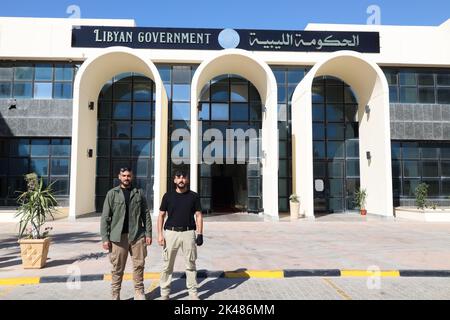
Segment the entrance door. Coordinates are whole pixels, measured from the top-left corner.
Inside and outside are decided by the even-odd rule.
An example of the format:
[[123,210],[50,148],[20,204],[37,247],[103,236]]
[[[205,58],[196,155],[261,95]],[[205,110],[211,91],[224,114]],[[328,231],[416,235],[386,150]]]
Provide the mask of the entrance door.
[[247,201],[246,165],[232,165],[214,164],[212,167],[212,188],[211,192],[212,196],[212,208],[214,212],[239,212],[246,211],[248,206]]

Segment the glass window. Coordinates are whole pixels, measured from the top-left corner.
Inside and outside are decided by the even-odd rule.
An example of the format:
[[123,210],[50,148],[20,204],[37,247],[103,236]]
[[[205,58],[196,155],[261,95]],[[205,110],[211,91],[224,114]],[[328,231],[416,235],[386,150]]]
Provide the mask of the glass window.
[[358,160],[347,160],[346,163],[346,170],[347,177],[359,177],[360,175],[360,161]]
[[347,87],[347,85],[344,89],[345,103],[347,103],[356,104],[357,102],[356,97],[351,87]]
[[209,103],[201,103],[200,108],[201,106],[201,110],[199,110],[198,116],[199,120],[210,120]]
[[403,186],[403,195],[407,197],[415,197],[415,191],[417,187],[421,182],[419,179],[404,179]]
[[53,91],[53,86],[51,82],[46,83],[42,82],[35,82],[34,85],[34,98],[43,99],[51,99],[53,96],[52,89]]
[[437,74],[437,85],[448,86],[450,86],[450,74]]
[[2,80],[11,81],[13,78],[13,68],[11,65],[7,64],[2,64],[0,67],[0,80]]
[[439,104],[450,104],[450,88],[438,88],[437,91],[437,99]]
[[133,89],[133,99],[136,101],[151,101],[152,99],[152,91],[153,93],[152,83],[150,79],[149,78],[147,82],[134,82]]
[[314,123],[313,126],[313,139],[316,140],[324,140],[325,138],[325,128],[324,124],[320,123]]
[[329,179],[329,184],[330,190],[329,188],[330,196],[333,197],[342,197],[343,195],[343,179]]
[[399,160],[401,157],[401,144],[397,142],[392,142],[391,145],[391,156],[393,160]]
[[296,84],[300,83],[304,76],[304,70],[303,68],[301,69],[289,69],[288,72],[288,83],[298,85]]
[[139,159],[133,163],[133,170],[136,176],[145,177],[147,177],[149,174],[149,166],[150,162],[149,159]]
[[57,159],[53,158],[51,162],[51,174],[54,175],[66,176],[69,175],[69,160],[67,159]]
[[33,158],[30,163],[30,172],[35,172],[39,177],[48,175],[49,169],[48,158],[45,159]]
[[399,101],[398,88],[397,86],[389,86],[389,98],[391,103],[395,103]]
[[434,86],[434,75],[432,74],[426,74],[418,73],[417,77],[418,83],[421,86]]
[[286,141],[279,141],[279,157],[282,158],[287,158],[288,154],[287,145]]
[[416,73],[412,72],[409,72],[401,71],[399,75],[399,76],[400,85],[417,85],[416,77]]
[[333,142],[329,141],[327,144],[327,158],[330,159],[340,158],[344,158],[344,154],[345,144],[342,140],[342,142]]
[[127,102],[117,102],[113,104],[113,119],[130,119],[131,115],[131,103]]
[[417,143],[403,143],[402,154],[404,159],[418,159],[420,158],[420,154],[419,153],[420,149]]
[[252,102],[250,105],[250,120],[253,121],[258,121],[262,119],[262,107],[261,103],[256,102]]
[[313,146],[313,150],[314,158],[319,159],[324,159],[325,157],[325,142],[322,142],[314,141]]
[[191,89],[190,85],[182,84],[174,84],[173,87],[172,101],[190,101],[190,89]]
[[417,103],[417,88],[415,87],[400,87],[400,102],[407,103]]
[[129,157],[130,155],[130,141],[128,140],[113,140],[112,143],[112,155],[115,156],[120,156]]
[[248,100],[248,85],[246,84],[232,84],[231,86],[230,99],[233,102],[247,102]]
[[219,82],[221,83],[217,83],[212,86],[211,87],[211,101],[228,101],[228,83],[223,84],[225,83]]
[[439,149],[437,148],[436,147],[423,145],[422,148],[422,158],[427,159],[438,159],[439,157]]
[[128,122],[122,122],[116,121],[112,123],[112,137],[117,138],[130,138],[131,136],[131,124]]
[[[9,161],[10,175],[21,176],[30,173],[29,170],[29,159],[27,158],[10,158]],[[23,177],[20,178],[23,179]]]
[[70,139],[52,139],[52,150],[51,152],[52,156],[65,156],[69,157],[71,153],[71,148]]
[[132,99],[132,83],[128,83],[123,80],[119,82],[114,83],[113,88],[114,86],[113,93],[113,99],[118,100],[123,100],[128,101]]
[[425,179],[421,182],[428,184],[428,196],[431,197],[435,197],[439,196],[439,180],[435,180]]
[[442,176],[445,177],[450,177],[450,161],[442,161],[441,164]]
[[54,98],[59,99],[72,99],[72,83],[59,82],[55,82],[54,85],[53,90],[54,88]]
[[33,91],[32,83],[30,82],[15,82],[14,85],[14,92],[13,94],[15,98],[32,98],[32,89]]
[[403,172],[405,177],[419,177],[421,176],[420,169],[420,162],[418,161],[404,161]]
[[334,140],[344,140],[345,136],[345,126],[342,124],[328,124],[327,127],[327,139]]
[[171,82],[171,67],[169,66],[157,66],[159,73],[163,82]]
[[133,119],[145,120],[149,120],[151,116],[152,104],[151,102],[134,102],[133,105]]
[[248,121],[249,119],[249,108],[248,104],[244,104],[232,103],[231,106],[231,121]]
[[325,177],[326,175],[326,162],[320,161],[322,162],[316,161],[314,163],[314,177],[320,178],[321,177]]
[[419,87],[419,102],[422,103],[435,103],[435,94],[434,87]]
[[172,120],[190,120],[190,105],[189,103],[185,103],[173,102],[172,105]]
[[346,156],[349,158],[359,158],[359,140],[348,140],[344,143],[346,143]]
[[285,122],[287,121],[287,105],[285,104],[278,104],[278,117],[277,115],[278,121]]
[[439,165],[437,161],[424,161],[422,164],[422,173],[423,177],[437,177],[439,176],[439,172],[438,171]]
[[389,85],[397,85],[398,83],[398,76],[396,71],[385,71],[385,75],[387,79]]
[[274,69],[273,72],[275,76],[277,84],[285,84],[286,82],[286,71],[284,70],[278,70]]
[[392,176],[395,177],[400,177],[402,176],[401,171],[401,162],[399,161],[392,161]]
[[325,119],[325,114],[324,105],[320,104],[313,104],[312,114],[313,120],[314,121],[324,121]]
[[191,67],[187,66],[173,66],[172,74],[173,78],[173,83],[176,84],[189,84],[191,81]]
[[287,90],[285,86],[278,86],[278,90],[277,92],[278,98],[278,102],[283,103],[285,103],[287,99],[287,94],[286,90]]
[[321,85],[313,84],[312,89],[312,102],[315,103],[324,103],[325,101],[325,94],[324,87]]
[[344,120],[344,106],[340,104],[327,104],[326,109],[326,113],[327,121],[336,122],[343,122]]
[[35,67],[35,77],[34,77],[36,81],[52,81],[53,79],[53,68],[51,64],[37,64]]
[[250,83],[249,85],[249,89],[250,101],[261,102],[260,94],[259,93],[255,86]]
[[150,138],[151,136],[151,126],[149,122],[134,122],[133,125],[133,138]]
[[52,178],[51,183],[53,183],[52,188],[54,190],[55,194],[61,196],[65,195],[69,195],[69,180],[67,179],[63,179],[59,178],[57,179],[53,179]]
[[55,64],[55,80],[66,81],[72,81],[73,79],[74,72],[73,67],[72,65],[61,65],[57,64],[56,66]]
[[228,108],[229,110],[229,105],[225,103],[212,103],[211,106],[211,120],[228,120],[229,118],[229,114]]
[[343,103],[344,101],[343,91],[343,87],[341,86],[327,86],[326,89],[326,98],[328,103]]
[[11,96],[11,92],[12,84],[9,82],[0,82],[0,98],[10,98]]
[[344,174],[344,162],[342,161],[334,161],[328,163],[328,174],[330,178],[343,178]]
[[110,141],[108,140],[104,140],[98,139],[97,144],[97,156],[110,156]]
[[33,67],[30,65],[24,65],[20,66],[16,66],[15,68],[14,77],[15,80],[27,80],[31,81],[33,78]]
[[133,140],[132,145],[132,153],[133,157],[149,157],[151,154],[151,142],[147,140]]
[[50,141],[49,140],[39,139],[32,139],[31,142],[31,156],[49,156],[50,153],[49,152]]

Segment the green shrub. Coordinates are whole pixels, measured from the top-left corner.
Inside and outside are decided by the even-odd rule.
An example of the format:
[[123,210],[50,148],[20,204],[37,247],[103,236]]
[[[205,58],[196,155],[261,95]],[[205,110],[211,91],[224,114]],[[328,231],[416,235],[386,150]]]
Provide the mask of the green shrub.
[[417,208],[423,210],[427,207],[428,197],[428,188],[429,188],[428,184],[424,183],[422,183],[418,185],[415,190],[415,194],[416,200],[415,198]]

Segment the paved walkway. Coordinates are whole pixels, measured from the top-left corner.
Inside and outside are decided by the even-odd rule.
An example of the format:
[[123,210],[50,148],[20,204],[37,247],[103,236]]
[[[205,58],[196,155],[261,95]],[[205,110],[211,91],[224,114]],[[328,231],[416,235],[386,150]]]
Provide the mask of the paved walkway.
[[[197,264],[198,270],[226,270],[321,269],[352,269],[365,270],[374,266],[382,270],[414,269],[435,270],[450,270],[450,223],[422,223],[372,217],[365,218],[358,216],[332,216],[320,218],[315,221],[301,220],[291,223],[287,218],[279,222],[264,221],[260,218],[253,221],[232,221],[237,220],[235,216],[228,221],[223,217],[207,218],[205,224],[205,243],[199,250],[199,257]],[[47,267],[40,270],[22,270],[19,248],[16,236],[16,224],[0,223],[0,278],[44,276],[62,276],[80,272],[81,275],[98,274],[107,274],[111,271],[106,252],[102,249],[99,234],[99,217],[91,217],[72,222],[60,220],[47,223],[54,228]],[[149,249],[149,255],[146,261],[146,272],[160,272],[162,264],[161,249],[156,242],[156,232],[154,232],[154,243]],[[183,260],[179,255],[174,269],[180,272],[184,270]],[[128,261],[126,272],[131,272],[131,261]]]

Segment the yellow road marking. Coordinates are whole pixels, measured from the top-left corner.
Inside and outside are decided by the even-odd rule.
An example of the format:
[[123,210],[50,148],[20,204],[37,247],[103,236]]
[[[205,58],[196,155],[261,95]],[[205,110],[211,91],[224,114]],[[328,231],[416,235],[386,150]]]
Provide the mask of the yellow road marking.
[[335,284],[332,280],[327,278],[323,278],[322,280],[335,290],[343,299],[348,300],[352,300],[352,298],[342,289]]
[[[145,273],[144,275],[144,279],[159,279],[160,277],[160,273],[154,272],[150,273]],[[123,277],[123,280],[133,280],[133,274],[131,273],[125,273]],[[112,279],[112,275],[110,274],[105,274],[104,276],[104,280],[107,281],[111,281]]]
[[39,284],[40,280],[40,277],[23,277],[21,278],[7,278],[1,279],[0,277],[0,286],[20,285]]
[[225,278],[284,278],[284,272],[281,270],[266,270],[256,271],[248,270],[246,271],[229,271],[225,272]]
[[400,277],[400,272],[398,271],[379,271],[355,270],[341,270],[341,277]]

